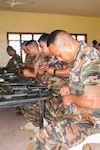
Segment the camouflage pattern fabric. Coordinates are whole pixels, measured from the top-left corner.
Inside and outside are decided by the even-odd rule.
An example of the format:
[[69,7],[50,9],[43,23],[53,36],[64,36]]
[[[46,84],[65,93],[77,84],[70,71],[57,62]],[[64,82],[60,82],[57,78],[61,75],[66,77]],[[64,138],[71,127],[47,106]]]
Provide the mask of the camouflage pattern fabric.
[[[72,94],[80,95],[84,93],[84,87],[87,85],[99,85],[100,87],[100,53],[94,48],[87,45],[86,43],[82,42],[81,42],[79,50],[76,55],[74,59],[74,61],[71,67],[71,71],[69,80],[69,84],[70,90]],[[93,124],[96,124],[97,121],[99,125],[98,125],[100,128],[100,109],[87,109],[73,105],[72,107],[74,115],[75,113],[80,114],[88,118],[87,120],[88,122],[92,122],[93,120]],[[85,120],[86,122],[86,119]]]
[[8,72],[11,72],[17,74],[18,72],[19,67],[21,62],[21,57],[15,53],[13,57],[9,60],[7,66],[6,67]]
[[32,142],[31,140],[31,144],[30,144],[32,148],[31,150],[59,150],[60,145],[61,146],[65,146],[67,148],[65,149],[73,147],[81,143],[89,134],[88,130],[84,128],[79,126],[80,125],[77,125],[69,120],[65,119],[67,120],[64,119],[64,120],[58,122],[53,124],[54,125],[50,124],[44,128],[40,131],[40,134],[37,134],[37,137],[34,136]]
[[[40,80],[44,86],[45,83],[49,89],[50,87],[51,91],[52,97],[49,101],[45,101],[45,107],[44,105],[45,110],[44,115],[46,116],[44,116],[47,121],[47,122],[51,123],[56,121],[60,119],[64,114],[66,109],[64,107],[62,103],[62,100],[60,95],[59,94],[59,89],[63,86],[68,82],[68,78],[62,78],[51,75],[49,75],[46,71],[42,76]],[[24,112],[25,110],[25,115],[28,119],[28,120],[32,121],[32,122],[35,126],[39,126],[39,110],[38,103],[36,106],[34,103],[34,106],[32,105],[26,108],[25,108]],[[42,57],[41,61],[40,62],[38,67],[40,67],[46,65],[47,65],[57,68],[57,69],[66,68],[68,64],[63,62],[59,62],[57,58],[53,57],[51,59],[48,57]],[[37,115],[38,113],[38,117]]]
[[[22,107],[22,111],[24,116],[26,116],[24,117],[28,119],[27,120],[31,121],[36,127],[40,126],[39,113],[40,115],[39,111],[39,107],[38,102],[37,104],[31,105],[27,105]],[[35,74],[37,72],[39,65],[40,62],[42,58],[42,53],[41,55],[40,51],[36,57],[33,58],[35,59],[31,59],[33,64],[34,64],[34,68]],[[30,81],[30,78],[29,79]]]
[[[33,64],[35,59],[35,56],[33,56],[33,57],[28,54],[27,53],[25,60],[25,64],[28,65]],[[24,68],[27,69],[28,69],[32,72],[34,72],[34,69],[29,67]]]
[[86,43],[82,42],[81,42],[79,50],[76,55],[72,64],[71,69],[69,81],[70,85],[69,83],[71,93],[75,94],[80,95],[84,93],[84,89],[85,85],[95,85],[99,84],[100,86],[100,55],[99,51],[98,51],[92,47],[88,46]]
[[[32,143],[30,144],[31,150],[55,150],[57,146],[58,145],[63,146],[61,145],[66,145],[67,148],[76,146],[77,145],[83,141],[88,135],[93,133],[93,129],[97,129],[94,133],[99,132],[100,134],[100,109],[93,109],[95,110],[90,109],[86,109],[72,105],[72,110],[73,114],[63,116],[62,120],[56,123],[51,124],[43,128],[37,135],[37,137],[34,137]],[[70,81],[69,83],[70,89],[73,94],[80,95],[84,93],[84,86],[87,85],[100,85],[100,53],[92,47],[88,46],[85,42],[80,42],[80,45],[79,50],[76,55],[71,67],[70,74]]]
[[[51,123],[56,121],[60,119],[64,114],[66,109],[65,109],[63,105],[61,95],[60,97],[59,92],[60,88],[64,86],[64,84],[67,84],[68,82],[68,78],[56,77],[58,76],[48,74],[46,71],[42,76],[41,79],[42,83],[47,85],[47,87],[51,89],[51,94],[52,98],[48,101],[45,101],[45,118],[49,124],[50,123]],[[69,65],[67,63],[58,61],[59,60],[55,57],[50,57],[52,58],[46,57],[44,57],[44,60],[42,60],[39,67],[46,65],[50,66],[48,67],[53,67],[57,69],[60,69],[65,68]]]
[[25,60],[25,64],[32,64],[35,58],[36,57],[29,56],[31,55],[27,54]]
[[34,66],[34,73],[36,73],[36,75],[39,67],[39,65],[40,63],[43,58],[42,53],[39,52],[37,56],[35,58],[33,62]]
[[31,105],[27,105],[22,107],[23,113],[25,117],[26,119],[27,117],[27,120],[32,122],[36,127],[39,127],[40,125],[39,115],[40,113],[39,104],[37,103],[38,104]]

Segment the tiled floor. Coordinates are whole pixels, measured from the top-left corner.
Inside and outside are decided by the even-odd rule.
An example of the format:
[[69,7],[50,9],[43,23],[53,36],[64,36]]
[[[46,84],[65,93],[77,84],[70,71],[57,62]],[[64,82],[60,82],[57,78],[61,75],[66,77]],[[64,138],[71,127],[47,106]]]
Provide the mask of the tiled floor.
[[32,135],[33,135],[31,131],[21,130],[20,131],[19,127],[24,125],[26,122],[27,124],[27,122],[23,116],[21,115],[16,114],[16,108],[9,108],[5,109],[0,109],[0,150],[26,150],[27,147],[30,142],[30,137],[32,137]]

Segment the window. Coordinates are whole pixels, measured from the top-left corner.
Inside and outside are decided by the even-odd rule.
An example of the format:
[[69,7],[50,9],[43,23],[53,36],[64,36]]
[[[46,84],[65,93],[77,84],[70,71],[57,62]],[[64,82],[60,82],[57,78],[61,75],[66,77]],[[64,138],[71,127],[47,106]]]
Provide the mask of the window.
[[77,40],[78,41],[82,41],[87,42],[87,34],[71,34],[73,38]]
[[25,53],[22,51],[20,46],[23,41],[28,41],[33,39],[37,41],[38,41],[39,37],[43,34],[41,33],[18,33],[12,32],[14,33],[10,32],[7,32],[7,39],[8,45],[12,46],[16,51],[16,53],[22,57],[23,63],[25,59]]
[[[22,51],[20,46],[23,41],[26,41],[34,39],[36,41],[38,41],[39,37],[44,33],[21,33],[11,32],[7,32],[7,37],[8,45],[12,46],[16,51],[17,55],[18,54],[22,57],[23,63],[25,59],[25,53]],[[71,34],[73,38],[79,41],[82,40],[86,42],[87,42],[87,35],[85,34]]]

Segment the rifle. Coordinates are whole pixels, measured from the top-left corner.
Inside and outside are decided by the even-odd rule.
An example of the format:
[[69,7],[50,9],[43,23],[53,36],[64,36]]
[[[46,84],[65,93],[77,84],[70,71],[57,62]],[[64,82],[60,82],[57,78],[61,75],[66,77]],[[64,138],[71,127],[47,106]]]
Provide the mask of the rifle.
[[32,81],[28,81],[26,82],[24,81],[20,82],[22,81],[18,82],[11,82],[13,83],[6,82],[0,83],[1,86],[13,86],[11,87],[15,86],[17,87],[18,86],[33,86],[34,85],[35,87],[35,81],[33,79]]
[[22,99],[20,98],[24,99],[27,98],[25,99],[30,98],[36,98],[48,96],[50,95],[50,90],[45,86],[37,86],[34,84],[34,80],[33,82],[28,82],[12,83],[1,83],[2,87],[1,89],[2,89],[1,93],[0,98],[7,99],[18,98]]
[[21,98],[23,99],[28,98],[35,98],[44,97],[49,95],[49,91],[47,90],[42,91],[42,93],[39,89],[39,91],[37,90],[36,92],[36,89],[34,93],[25,93],[11,94],[2,94],[0,97],[1,98],[7,99],[18,98],[22,99]]
[[4,72],[2,76],[5,81],[18,81],[19,79],[19,78],[16,74],[7,72]]

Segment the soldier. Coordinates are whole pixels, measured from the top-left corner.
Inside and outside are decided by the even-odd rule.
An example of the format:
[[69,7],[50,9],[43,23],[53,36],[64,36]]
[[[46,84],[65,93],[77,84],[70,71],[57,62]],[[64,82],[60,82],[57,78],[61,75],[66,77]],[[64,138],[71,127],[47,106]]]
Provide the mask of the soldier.
[[26,45],[28,41],[23,41],[25,42],[21,43],[21,48],[24,52],[26,55],[25,59],[25,63],[23,63],[21,64],[22,68],[27,69],[25,68],[30,68],[30,70],[33,70],[34,67],[33,62],[35,58],[36,57],[32,57],[29,55],[29,51],[27,50],[27,46]]
[[[67,63],[62,61],[63,60],[59,60],[55,57],[51,57],[51,55],[49,49],[47,47],[47,39],[49,35],[43,34],[38,41],[41,48],[42,53],[44,54],[45,53],[44,59],[43,62],[41,61],[39,68],[41,71],[41,67],[44,71],[44,72],[41,76],[41,82],[42,80],[43,84],[47,84],[47,87],[51,89],[51,94],[52,96],[50,100],[49,101],[45,101],[45,118],[48,123],[51,123],[56,121],[60,119],[65,112],[65,108],[63,107],[61,97],[58,92],[61,87],[68,83],[68,80],[70,67]],[[46,53],[45,52],[46,50]],[[47,56],[46,54],[47,53]]]
[[[37,75],[37,73],[39,66],[40,63],[43,58],[41,52],[39,50],[38,44],[35,40],[31,40],[27,42],[26,45],[28,51],[30,56],[33,57],[34,57],[33,66],[34,64],[34,71],[30,71],[30,70],[31,69],[27,68],[23,70],[23,74],[26,78],[27,77],[31,78],[36,79]],[[39,126],[39,108],[38,104],[33,104],[35,105],[27,105],[23,107],[23,112],[24,116],[28,119],[29,122],[22,127],[19,128],[21,129],[25,129],[27,127],[29,130],[31,125],[32,127],[31,130],[33,127],[34,126],[30,123],[33,122],[34,122],[34,124],[36,127]]]
[[[27,51],[28,51],[30,56],[33,57],[34,57],[33,63],[34,67],[34,69],[35,75],[37,72],[38,68],[41,58],[42,60],[42,55],[39,50],[38,44],[35,40],[31,40],[26,43]],[[31,76],[31,73],[27,67],[23,72],[23,73],[26,77],[27,75],[30,76]],[[33,78],[36,78],[36,75],[34,76],[33,74]]]
[[[61,97],[58,93],[59,89],[66,83],[67,85],[69,73],[70,68],[68,64],[66,62],[60,61],[56,58],[55,57],[51,57],[51,55],[48,48],[47,47],[47,41],[49,34],[46,33],[42,35],[38,41],[42,52],[43,56],[39,64],[38,70],[36,75],[39,80],[44,86],[44,84],[48,86],[47,87],[51,89],[51,93],[52,97],[49,101],[45,101],[45,118],[48,123],[54,122],[60,119],[65,112],[65,108],[63,107]],[[30,105],[29,110],[27,107],[27,112],[25,112],[25,115],[28,117],[26,118],[30,118],[30,120],[34,125],[39,127],[39,107],[35,105],[31,106]],[[28,77],[29,75],[32,77],[33,77],[33,74],[27,74]],[[66,77],[66,78],[64,77],[65,75]],[[56,76],[55,74],[56,72]],[[34,76],[35,78],[35,75]]]
[[65,87],[61,88],[60,93],[63,98],[63,103],[65,107],[71,106],[71,114],[65,116],[65,120],[62,116],[62,119],[57,122],[53,124],[50,124],[43,128],[37,135],[37,137],[34,136],[33,140],[28,148],[28,150],[41,150],[45,149],[49,150],[53,150],[57,149],[57,147],[64,145],[66,146],[66,149],[74,146],[77,145],[82,142],[85,138],[91,134],[96,133],[94,132],[100,133],[100,53],[94,48],[81,41],[79,42],[72,38],[70,34],[63,30],[54,30],[50,35],[47,44],[51,53],[55,56],[59,56],[60,57],[65,61],[72,64],[71,65],[69,80],[69,84]]
[[12,46],[8,46],[7,49],[7,51],[8,55],[12,57],[8,62],[6,66],[7,71],[13,73],[18,74],[18,69],[20,68],[21,58],[20,56],[16,54],[16,52],[13,48]]

